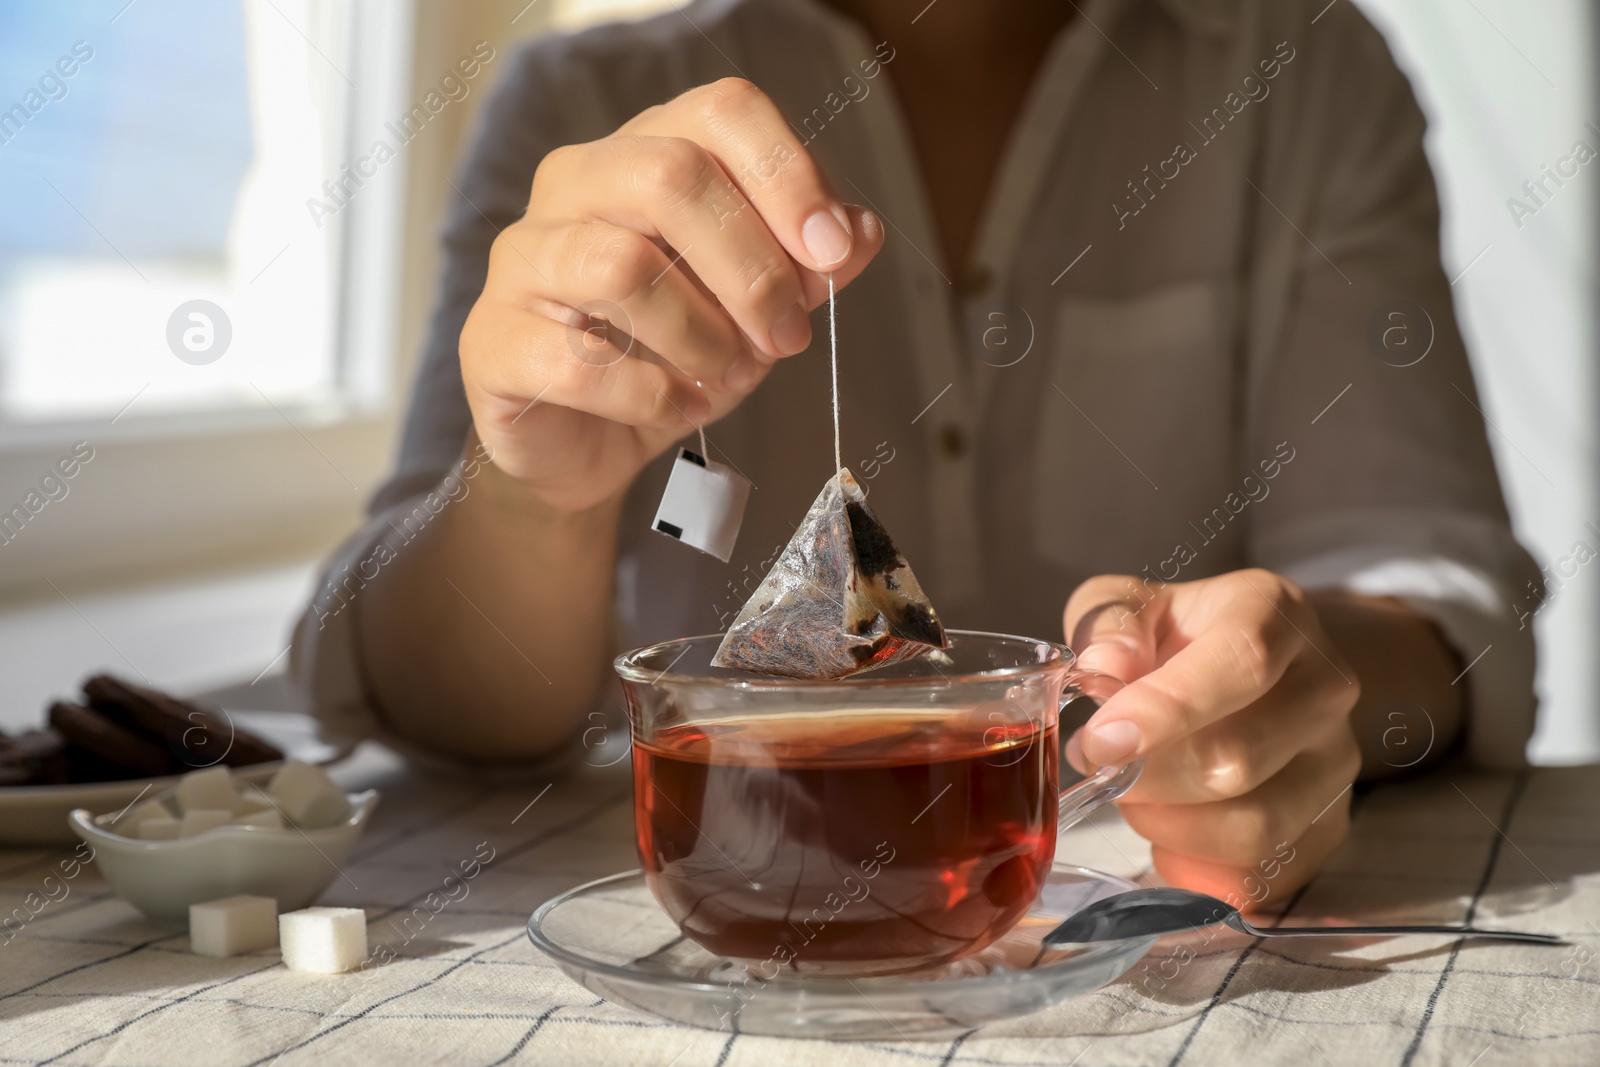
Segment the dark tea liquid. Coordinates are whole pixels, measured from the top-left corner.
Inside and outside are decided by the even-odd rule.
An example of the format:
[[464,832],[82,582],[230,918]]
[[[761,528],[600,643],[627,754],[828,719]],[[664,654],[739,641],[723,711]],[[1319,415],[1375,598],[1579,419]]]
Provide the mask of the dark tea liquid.
[[886,973],[951,960],[982,948],[1006,932],[1029,908],[1049,870],[1056,842],[1057,730],[1023,722],[1001,726],[981,716],[884,709],[755,717],[673,727],[634,747],[637,845],[654,896],[689,937],[716,954],[760,962],[769,978],[775,969],[863,974]]

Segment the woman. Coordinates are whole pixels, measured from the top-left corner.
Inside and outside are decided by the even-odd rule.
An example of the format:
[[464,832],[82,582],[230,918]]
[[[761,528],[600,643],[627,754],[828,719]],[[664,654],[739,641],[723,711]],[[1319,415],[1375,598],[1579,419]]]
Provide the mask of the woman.
[[[1378,35],[1349,4],[1215,0],[904,4],[885,0],[715,0],[648,20],[535,43],[514,60],[461,176],[447,239],[449,266],[395,475],[372,502],[373,521],[337,557],[297,636],[296,673],[332,732],[382,734],[411,752],[484,765],[532,759],[569,744],[597,703],[614,700],[607,662],[618,648],[723,626],[832,469],[826,358],[809,317],[837,285],[845,455],[950,625],[1066,637],[1089,665],[1131,681],[1068,745],[1076,764],[1146,759],[1146,773],[1121,806],[1169,881],[1224,895],[1269,863],[1283,892],[1306,882],[1347,832],[1351,781],[1429,765],[1459,748],[1486,764],[1518,764],[1532,725],[1532,643],[1505,606],[1538,573],[1511,536],[1438,256],[1438,204],[1422,149],[1423,119]],[[756,485],[731,566],[647,531],[674,445],[705,426],[709,451]]]

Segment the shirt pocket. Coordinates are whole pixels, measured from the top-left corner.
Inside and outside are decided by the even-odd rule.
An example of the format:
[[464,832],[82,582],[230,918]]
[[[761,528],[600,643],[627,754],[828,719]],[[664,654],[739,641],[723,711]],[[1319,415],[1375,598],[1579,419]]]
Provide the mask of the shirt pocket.
[[[1073,574],[1133,572],[1168,557],[1177,542],[1194,539],[1186,523],[1203,515],[1224,495],[1234,456],[1242,389],[1237,340],[1238,286],[1230,281],[1205,280],[1175,284],[1116,298],[1071,298],[1056,306],[1050,349],[1050,382],[1042,389],[1035,452],[1034,542],[1040,556]],[[1203,570],[1211,574],[1228,568],[1224,551],[1215,551]]]

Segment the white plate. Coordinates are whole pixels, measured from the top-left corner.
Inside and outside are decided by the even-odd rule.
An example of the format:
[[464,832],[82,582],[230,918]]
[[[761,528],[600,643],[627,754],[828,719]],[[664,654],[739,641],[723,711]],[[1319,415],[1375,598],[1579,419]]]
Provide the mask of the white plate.
[[[0,787],[0,846],[28,846],[76,842],[77,838],[67,822],[70,811],[83,807],[97,814],[118,810],[148,790],[150,796],[176,784],[181,775],[93,783]],[[315,719],[298,713],[230,711],[226,713],[238,727],[282,749],[287,758],[317,764],[331,764],[348,756],[354,745],[333,746],[317,739]],[[266,781],[283,765],[280,761],[230,769],[235,777],[248,782]]]

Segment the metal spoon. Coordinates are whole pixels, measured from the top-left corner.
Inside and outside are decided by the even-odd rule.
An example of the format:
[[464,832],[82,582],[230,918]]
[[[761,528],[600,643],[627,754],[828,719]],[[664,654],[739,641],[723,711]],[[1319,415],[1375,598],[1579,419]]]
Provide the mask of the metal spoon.
[[1247,922],[1236,908],[1219,899],[1196,892],[1170,888],[1150,888],[1127,891],[1095,902],[1061,923],[1042,940],[1048,945],[1086,943],[1168,934],[1222,923],[1250,936],[1269,937],[1314,935],[1331,936],[1384,936],[1404,934],[1439,934],[1457,937],[1478,937],[1557,945],[1566,943],[1554,935],[1447,925],[1348,926],[1259,928]]

